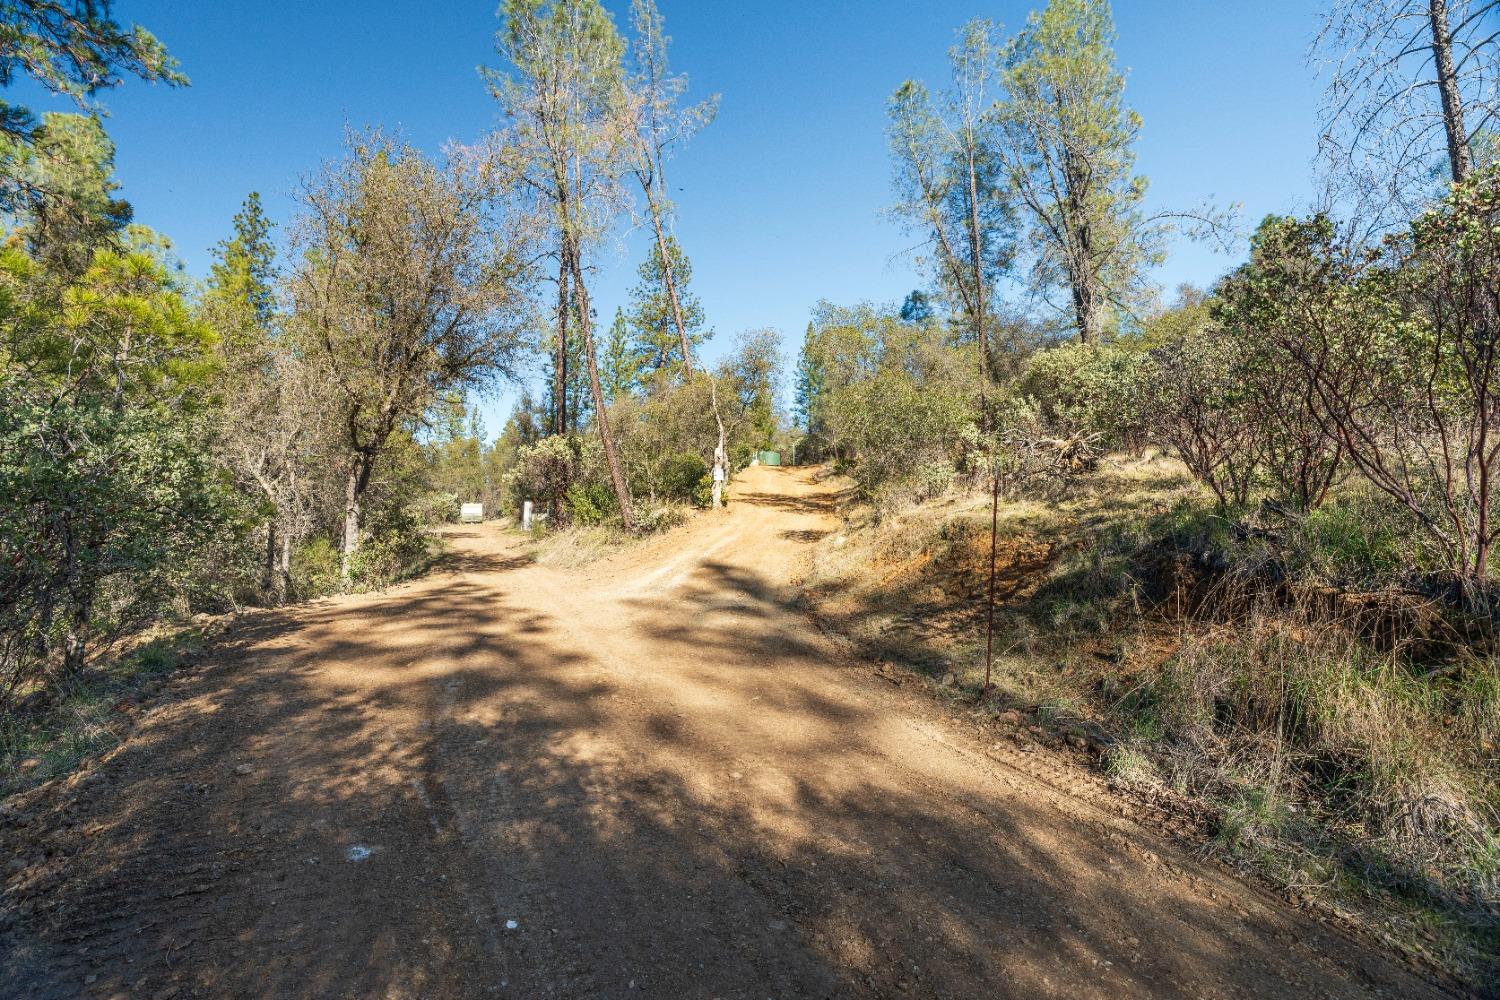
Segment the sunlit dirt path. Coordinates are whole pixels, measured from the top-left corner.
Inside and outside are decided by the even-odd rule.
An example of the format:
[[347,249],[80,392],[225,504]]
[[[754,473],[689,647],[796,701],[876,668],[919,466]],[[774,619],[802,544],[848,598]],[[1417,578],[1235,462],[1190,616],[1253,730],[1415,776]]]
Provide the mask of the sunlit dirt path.
[[827,491],[804,470],[752,469],[738,480],[734,506],[581,572],[530,566],[515,543],[491,526],[455,532],[452,569],[385,593],[250,618],[214,662],[178,681],[134,737],[88,773],[16,799],[0,819],[5,894],[0,903],[0,995],[7,997],[1015,997],[1442,996],[1388,957],[1205,866],[1121,817],[1117,806],[1065,763],[993,749],[937,706],[855,667],[787,601],[786,587],[814,537],[835,527]]

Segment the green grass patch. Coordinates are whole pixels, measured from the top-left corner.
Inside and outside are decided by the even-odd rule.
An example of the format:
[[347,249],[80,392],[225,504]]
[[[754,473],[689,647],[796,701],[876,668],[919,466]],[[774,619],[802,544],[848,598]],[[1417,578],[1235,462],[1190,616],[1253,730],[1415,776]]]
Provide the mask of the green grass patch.
[[89,759],[106,752],[120,740],[129,727],[131,715],[126,709],[157,681],[197,658],[210,641],[209,629],[196,626],[164,632],[103,663],[91,667],[68,691],[26,693],[0,721],[0,798],[68,774]]

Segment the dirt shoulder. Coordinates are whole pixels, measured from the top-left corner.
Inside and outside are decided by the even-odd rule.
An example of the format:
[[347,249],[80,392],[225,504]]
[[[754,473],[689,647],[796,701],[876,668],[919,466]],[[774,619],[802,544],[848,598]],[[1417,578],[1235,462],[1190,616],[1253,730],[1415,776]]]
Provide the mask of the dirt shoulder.
[[89,770],[6,801],[0,814],[0,856],[7,858],[0,915],[0,996],[690,997],[837,996],[1445,996],[1388,955],[1254,890],[1120,815],[1123,807],[1063,759],[1008,748],[924,697],[850,665],[845,647],[811,627],[790,593],[810,542],[836,527],[827,490],[802,470],[753,469],[738,480],[733,507],[577,572],[532,566],[514,542],[486,527],[455,533],[452,568],[398,589],[246,619],[212,662],[178,678],[126,742]]

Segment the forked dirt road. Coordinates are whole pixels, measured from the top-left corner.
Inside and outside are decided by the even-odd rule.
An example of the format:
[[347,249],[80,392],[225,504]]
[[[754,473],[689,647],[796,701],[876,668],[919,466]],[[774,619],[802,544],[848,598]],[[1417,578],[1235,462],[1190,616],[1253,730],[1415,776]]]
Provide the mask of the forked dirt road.
[[131,739],[88,773],[20,797],[0,819],[6,893],[0,913],[0,993],[7,997],[901,997],[1420,997],[1441,995],[1388,957],[1197,862],[1122,817],[1110,798],[1064,762],[992,748],[930,701],[858,670],[785,601],[785,586],[813,536],[834,526],[828,496],[803,470],[753,469],[739,481],[734,506],[581,572],[528,566],[514,543],[488,527],[456,534],[453,569],[388,592],[251,618],[214,662],[180,679]]

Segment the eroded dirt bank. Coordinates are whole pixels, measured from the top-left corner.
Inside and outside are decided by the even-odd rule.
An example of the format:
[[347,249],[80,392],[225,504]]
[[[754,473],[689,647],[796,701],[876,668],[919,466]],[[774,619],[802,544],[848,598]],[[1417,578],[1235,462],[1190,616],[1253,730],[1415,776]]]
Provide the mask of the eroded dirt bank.
[[453,569],[385,594],[327,602],[247,621],[214,665],[182,678],[135,735],[93,770],[12,800],[1,817],[0,994],[7,997],[138,996],[287,997],[1020,997],[1443,996],[1392,959],[1196,861],[1120,816],[1117,806],[1063,764],[990,746],[927,700],[846,665],[845,654],[784,600],[807,541],[834,527],[827,495],[803,470],[754,469],[738,482],[735,506],[582,572],[538,568],[490,527],[456,534]]

